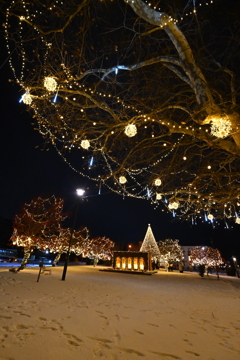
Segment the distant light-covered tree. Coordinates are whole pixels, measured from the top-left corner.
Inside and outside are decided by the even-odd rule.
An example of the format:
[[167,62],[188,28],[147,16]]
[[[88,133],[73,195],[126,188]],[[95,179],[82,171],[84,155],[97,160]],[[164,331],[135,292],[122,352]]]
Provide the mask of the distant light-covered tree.
[[[47,245],[50,252],[56,254],[56,255],[52,264],[54,266],[56,265],[60,258],[63,253],[67,253],[71,236],[72,229],[70,228],[60,228],[59,234],[51,238]],[[77,255],[81,255],[86,248],[88,243],[89,237],[89,232],[87,228],[82,226],[79,230],[74,230],[72,236],[70,249],[70,253],[74,253]]]
[[64,202],[63,199],[52,196],[50,198],[44,199],[40,197],[34,199],[28,204],[24,205],[20,213],[15,216],[13,224],[14,228],[13,233],[10,239],[13,245],[16,245],[24,248],[24,256],[21,265],[18,269],[18,271],[24,269],[27,263],[27,261],[34,249],[46,250],[48,247],[49,242],[53,239],[55,239],[61,228],[61,225],[67,215],[63,213],[63,206]]
[[184,256],[183,250],[179,244],[179,240],[175,239],[176,240],[170,239],[166,239],[158,242],[158,245],[160,253],[160,261],[164,263],[165,264],[171,262],[176,262],[176,261],[180,262],[183,260]]
[[83,257],[86,257],[93,258],[94,262],[94,266],[96,266],[99,260],[100,259],[105,260],[109,260],[112,258],[113,252],[113,248],[115,244],[113,241],[106,237],[102,237],[98,236],[100,237],[95,237],[90,239],[85,243],[86,245],[82,253]]
[[160,252],[152,230],[150,224],[148,224],[148,228],[144,238],[143,242],[141,246],[140,251],[145,252],[147,252],[152,255],[151,256],[152,260],[156,261],[160,260]]
[[191,249],[189,264],[192,265],[198,266],[199,265],[204,265],[208,267],[212,267],[216,269],[217,275],[219,279],[218,266],[224,263],[223,259],[218,249],[215,249],[207,246],[201,247],[203,246],[198,246]]

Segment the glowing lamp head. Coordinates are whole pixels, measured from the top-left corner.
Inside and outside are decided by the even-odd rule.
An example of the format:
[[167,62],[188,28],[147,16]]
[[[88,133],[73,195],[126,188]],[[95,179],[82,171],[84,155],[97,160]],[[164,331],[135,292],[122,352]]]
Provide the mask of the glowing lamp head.
[[55,79],[52,77],[45,77],[44,82],[44,86],[47,90],[51,92],[55,91],[57,87],[57,83]]
[[83,189],[79,189],[81,188],[77,189],[76,190],[78,196],[83,196],[85,192],[85,190]]
[[136,125],[132,124],[128,124],[125,128],[125,132],[124,130],[125,134],[129,137],[132,137],[136,135],[137,133],[137,129]]
[[125,176],[120,176],[119,178],[119,182],[120,184],[124,184],[128,181],[127,180]]

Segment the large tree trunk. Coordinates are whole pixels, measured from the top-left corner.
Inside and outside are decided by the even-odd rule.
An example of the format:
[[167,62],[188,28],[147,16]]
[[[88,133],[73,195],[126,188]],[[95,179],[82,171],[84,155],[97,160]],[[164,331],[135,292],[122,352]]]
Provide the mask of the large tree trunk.
[[27,263],[28,260],[31,255],[31,254],[33,251],[33,247],[25,247],[24,250],[24,256],[21,264],[20,267],[13,271],[17,272],[24,269],[26,267]]
[[52,264],[53,267],[56,266],[56,265],[59,260],[61,256],[62,252],[59,252],[56,256]]

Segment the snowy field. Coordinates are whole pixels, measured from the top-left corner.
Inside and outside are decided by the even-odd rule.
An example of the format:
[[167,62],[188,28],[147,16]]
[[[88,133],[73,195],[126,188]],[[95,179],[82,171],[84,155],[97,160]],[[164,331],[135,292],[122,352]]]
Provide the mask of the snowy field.
[[98,271],[102,267],[82,266],[69,266],[65,282],[61,280],[63,267],[52,268],[52,275],[41,275],[39,282],[37,280],[39,267],[28,268],[19,273],[9,272],[7,267],[0,267],[0,360],[73,360],[77,359],[128,360],[136,359],[157,360],[191,360],[195,359],[206,360],[240,360],[240,278],[223,276],[218,281],[216,276],[201,278],[197,273],[179,272],[168,273],[161,271],[151,276],[126,274]]

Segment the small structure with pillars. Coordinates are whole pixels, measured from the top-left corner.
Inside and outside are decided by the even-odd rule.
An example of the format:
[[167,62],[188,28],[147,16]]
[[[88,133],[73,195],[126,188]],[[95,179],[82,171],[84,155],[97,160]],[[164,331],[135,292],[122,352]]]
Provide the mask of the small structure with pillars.
[[151,256],[148,252],[132,251],[114,251],[113,254],[113,269],[117,270],[132,271],[142,271],[140,272],[152,270],[151,269]]

